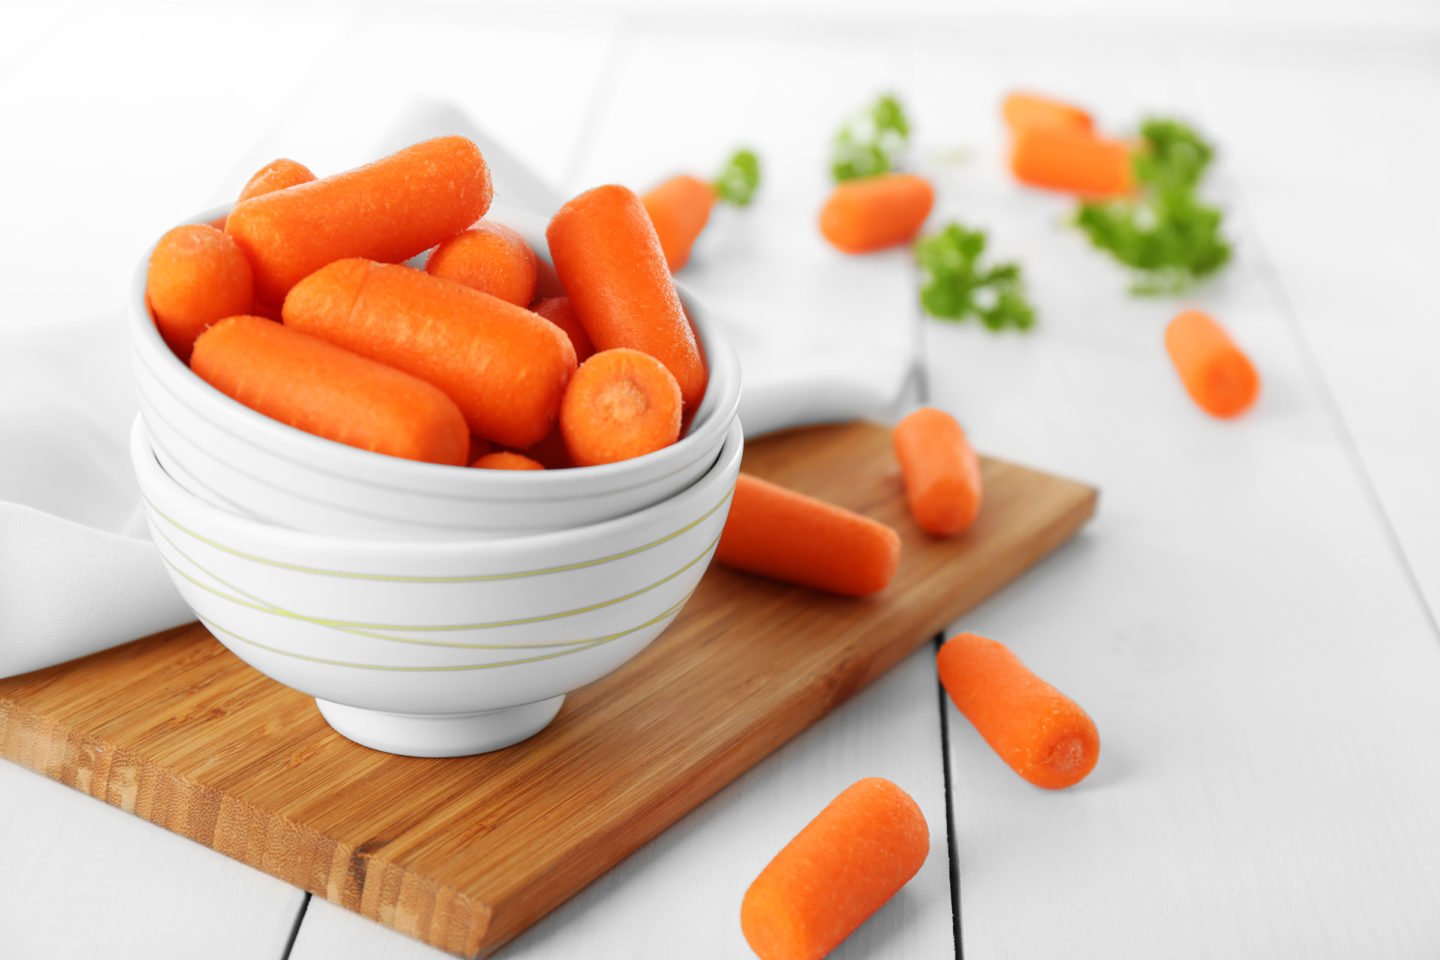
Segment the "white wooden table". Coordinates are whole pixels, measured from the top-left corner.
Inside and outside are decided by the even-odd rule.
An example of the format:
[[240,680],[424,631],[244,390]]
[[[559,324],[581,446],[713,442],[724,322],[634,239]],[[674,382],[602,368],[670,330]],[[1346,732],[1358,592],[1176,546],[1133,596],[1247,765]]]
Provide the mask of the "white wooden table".
[[[1081,11],[1058,0],[954,11],[942,4],[801,4],[767,15],[760,4],[557,6],[522,13],[435,2],[390,11],[264,0],[242,6],[61,4],[3,7],[0,44],[0,335],[74,316],[116,313],[137,252],[176,218],[230,197],[253,168],[283,152],[325,171],[352,164],[375,134],[362,128],[414,94],[449,98],[567,192],[612,179],[642,186],[675,169],[706,169],[737,141],[756,144],[768,164],[761,213],[711,231],[696,282],[726,290],[726,251],[793,234],[797,258],[825,255],[807,227],[823,194],[823,151],[837,119],[879,90],[897,90],[911,107],[923,148],[966,147],[967,164],[935,169],[943,215],[990,227],[996,253],[1023,259],[1043,318],[1034,335],[993,337],[969,327],[928,324],[922,350],[934,402],[957,413],[984,451],[1093,481],[1103,489],[1101,514],[1086,534],[959,626],[999,637],[1094,714],[1105,744],[1097,772],[1079,789],[1052,795],[1019,782],[940,696],[930,652],[922,652],[727,789],[508,947],[505,957],[742,957],[738,902],[753,873],[832,795],[861,775],[887,775],[918,798],[937,840],[922,874],[838,952],[845,957],[1173,957],[1440,956],[1440,502],[1433,493],[1440,464],[1440,317],[1429,282],[1439,258],[1440,9],[1419,1],[1162,6],[1102,0]],[[19,768],[0,761],[0,957],[423,958],[436,952]],[[1250,351],[1265,379],[1260,406],[1236,424],[1209,421],[1185,400],[1163,355],[1160,331],[1179,304],[1126,298],[1122,276],[1061,225],[1066,203],[1016,189],[1003,174],[996,104],[1017,83],[1058,91],[1092,105],[1112,127],[1156,109],[1193,117],[1225,150],[1216,178],[1237,243],[1233,268],[1190,300],[1218,315]],[[892,258],[872,282],[909,289],[903,258]],[[912,313],[904,302],[870,319],[898,330]]]

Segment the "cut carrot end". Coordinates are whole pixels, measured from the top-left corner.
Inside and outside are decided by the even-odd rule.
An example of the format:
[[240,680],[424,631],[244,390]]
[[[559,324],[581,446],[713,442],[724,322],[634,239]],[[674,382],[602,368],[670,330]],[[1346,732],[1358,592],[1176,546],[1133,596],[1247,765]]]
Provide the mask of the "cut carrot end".
[[979,513],[983,497],[983,486],[979,461],[959,423],[949,414],[933,408],[921,408],[908,415],[895,428],[892,436],[895,453],[900,464],[908,507],[918,525],[932,536],[945,537],[962,533],[972,525]]
[[641,456],[674,443],[679,436],[682,404],[679,385],[666,367],[655,358],[636,350],[621,348],[594,354],[575,372],[565,393],[560,412],[560,429],[570,456],[577,466],[599,465]]
[[1179,314],[1168,325],[1165,336],[1167,351],[1187,393],[1201,409],[1213,416],[1224,419],[1236,417],[1248,410],[1259,396],[1260,378],[1254,365],[1217,322],[1203,312],[1191,310]]

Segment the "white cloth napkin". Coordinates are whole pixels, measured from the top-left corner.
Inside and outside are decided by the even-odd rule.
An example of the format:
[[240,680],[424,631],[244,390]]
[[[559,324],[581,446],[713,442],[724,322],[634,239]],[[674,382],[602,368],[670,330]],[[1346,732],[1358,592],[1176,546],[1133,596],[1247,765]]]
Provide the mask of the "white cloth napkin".
[[[16,675],[93,653],[191,620],[148,538],[128,457],[128,429],[137,409],[120,302],[113,316],[51,325],[0,339],[0,677]],[[749,436],[792,425],[881,413],[896,401],[912,368],[915,326],[904,306],[914,299],[904,258],[841,259],[789,235],[814,229],[812,218],[759,206],[724,224],[725,247],[696,258],[683,277],[734,335],[745,378],[741,417]],[[426,102],[407,107],[375,150],[376,155],[436,135],[460,133],[478,142],[491,168],[500,203],[546,215],[560,205],[561,195],[450,105]]]

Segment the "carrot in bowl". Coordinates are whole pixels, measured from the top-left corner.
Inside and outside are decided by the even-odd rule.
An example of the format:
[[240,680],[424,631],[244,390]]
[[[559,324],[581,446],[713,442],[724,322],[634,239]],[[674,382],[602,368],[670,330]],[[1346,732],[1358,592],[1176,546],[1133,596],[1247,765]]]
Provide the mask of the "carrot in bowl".
[[1073,701],[1030,671],[1008,648],[993,640],[973,634],[959,634],[942,645],[937,660],[940,681],[955,705],[1007,765],[1032,784],[1047,789],[1064,789],[1084,779],[1096,765],[1100,746],[1098,732],[1092,719]]
[[575,313],[597,351],[626,347],[650,354],[666,366],[678,382],[686,409],[695,410],[702,400],[709,378],[700,348],[677,293],[656,232],[639,198],[624,186],[606,185],[587,191],[567,202],[552,218],[546,233],[557,274]]
[[521,454],[508,451],[497,451],[485,455],[478,458],[471,463],[471,467],[485,469],[521,471],[538,470],[545,469],[543,465],[528,457]]
[[543,439],[555,424],[564,390],[575,367],[574,351],[563,331],[532,312],[468,287],[402,266],[349,258],[328,265],[298,283],[283,303],[284,324],[431,382],[454,400],[474,433],[504,446],[522,448]]
[[932,210],[935,194],[930,183],[918,175],[902,173],[887,173],[879,175],[843,181],[835,187],[820,213],[820,230],[825,239],[842,252],[856,254],[872,252],[906,243],[917,235]]
[[1179,314],[1168,325],[1165,336],[1166,348],[1188,394],[1201,409],[1218,418],[1235,418],[1250,408],[1258,397],[1260,382],[1258,373],[1249,359],[1220,325],[1205,313],[1192,310]]
[[439,245],[427,260],[426,272],[490,294],[513,304],[524,307],[530,304],[535,295],[538,273],[537,257],[526,241],[514,230],[502,224],[486,221],[481,222]]
[[1014,136],[1010,160],[1012,173],[1019,182],[1032,186],[1096,197],[1124,195],[1133,189],[1132,148],[1127,142],[1100,137],[1089,131],[1070,126],[1047,124],[1032,124],[1019,129]]
[[452,135],[422,142],[368,165],[302,185],[253,197],[234,206],[225,227],[254,264],[257,292],[263,302],[280,303],[293,285],[318,269],[337,260],[356,257],[397,264],[463,231],[487,212],[493,195],[489,172],[479,149],[468,139]]
[[569,338],[575,351],[577,362],[583,363],[595,352],[594,347],[575,314],[568,298],[562,296],[542,299],[535,303],[531,309],[561,329]]
[[983,493],[979,461],[964,432],[953,416],[933,408],[921,408],[906,416],[895,428],[892,435],[894,450],[901,467],[909,511],[923,530],[937,537],[951,536],[967,530],[979,513]]
[[565,391],[559,422],[567,451],[577,467],[604,464],[637,457],[672,444],[678,438],[681,422],[681,400],[679,387],[672,374],[656,359],[635,349],[619,348],[593,354],[575,373]]
[[1093,120],[1090,114],[1081,107],[1051,98],[1031,93],[1016,91],[1006,96],[1003,102],[1002,111],[1005,122],[1013,135],[1024,128],[1035,125],[1059,126],[1084,131],[1093,131]]
[[751,573],[840,595],[863,596],[878,592],[889,583],[898,568],[901,546],[898,534],[888,526],[842,508],[743,473],[739,477],[715,557],[720,563]]
[[172,351],[183,360],[188,360],[195,340],[207,326],[225,317],[248,312],[251,308],[253,291],[251,266],[238,246],[223,232],[208,224],[191,224],[174,228],[162,236],[151,255],[147,268],[146,299],[159,332]]
[[470,439],[459,409],[441,391],[420,379],[266,319],[245,315],[226,318],[205,331],[196,342],[190,365],[199,377],[235,400],[273,419],[324,438],[392,456],[451,465],[464,465]]
[[279,158],[260,168],[243,187],[236,203],[315,180],[315,175],[304,165],[289,159]]
[[873,777],[859,780],[836,797],[775,856],[746,891],[741,908],[741,929],[752,950],[763,960],[818,960],[832,951],[892,897],[918,872],[929,854],[929,831],[924,815],[912,797],[888,779]]

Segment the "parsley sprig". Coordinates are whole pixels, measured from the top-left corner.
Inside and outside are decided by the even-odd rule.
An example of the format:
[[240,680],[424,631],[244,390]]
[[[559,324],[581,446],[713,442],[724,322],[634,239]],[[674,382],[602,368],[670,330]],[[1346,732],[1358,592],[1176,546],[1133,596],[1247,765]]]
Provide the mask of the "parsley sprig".
[[1035,312],[1027,297],[1020,265],[1011,262],[989,265],[980,263],[987,244],[986,234],[982,230],[968,228],[957,222],[951,222],[940,231],[919,240],[915,249],[922,276],[920,299],[922,308],[933,317],[960,322],[972,316],[991,332],[1009,329],[1027,331],[1035,325]]
[[886,173],[897,168],[909,144],[910,126],[904,106],[896,96],[887,94],[879,97],[869,106],[853,115],[836,134],[832,142],[831,173],[836,182]]
[[753,200],[761,180],[761,167],[758,155],[752,149],[744,148],[733,153],[712,183],[717,197],[723,202],[739,207],[747,207]]

